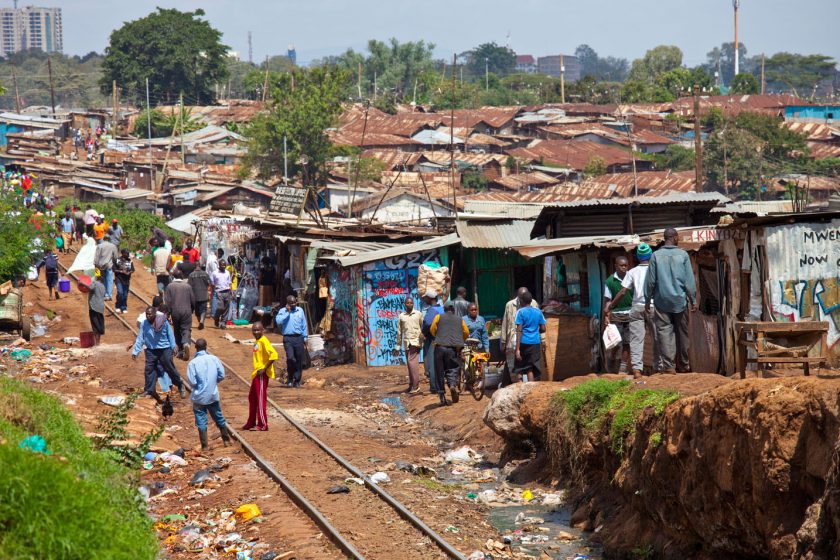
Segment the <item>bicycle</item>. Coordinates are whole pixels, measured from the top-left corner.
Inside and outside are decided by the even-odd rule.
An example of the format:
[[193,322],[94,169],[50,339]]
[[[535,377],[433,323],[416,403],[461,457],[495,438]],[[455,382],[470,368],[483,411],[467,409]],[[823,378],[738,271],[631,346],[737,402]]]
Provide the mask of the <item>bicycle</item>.
[[468,338],[462,351],[462,357],[464,361],[463,376],[463,383],[464,389],[468,390],[475,400],[481,400],[484,395],[484,373],[489,361],[489,353],[478,351],[479,339]]

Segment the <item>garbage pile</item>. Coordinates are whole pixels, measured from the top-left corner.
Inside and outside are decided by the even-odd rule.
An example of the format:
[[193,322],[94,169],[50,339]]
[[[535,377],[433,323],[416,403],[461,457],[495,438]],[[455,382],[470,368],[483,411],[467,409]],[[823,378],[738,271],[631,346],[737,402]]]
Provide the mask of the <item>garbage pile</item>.
[[[6,356],[21,366],[18,375],[33,383],[43,383],[61,380],[76,380],[87,382],[93,379],[91,375],[94,365],[82,362],[91,356],[90,350],[75,348],[57,348],[45,343],[35,346],[20,338],[5,346],[0,349],[0,356]],[[67,367],[68,362],[76,362],[72,367]]]

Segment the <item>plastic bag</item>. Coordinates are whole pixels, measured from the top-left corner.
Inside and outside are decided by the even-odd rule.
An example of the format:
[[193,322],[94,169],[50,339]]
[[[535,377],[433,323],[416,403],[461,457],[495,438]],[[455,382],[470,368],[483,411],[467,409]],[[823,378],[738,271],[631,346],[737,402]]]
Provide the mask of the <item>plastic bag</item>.
[[609,350],[621,344],[621,337],[618,329],[615,325],[611,323],[606,327],[602,336],[603,341],[605,349]]

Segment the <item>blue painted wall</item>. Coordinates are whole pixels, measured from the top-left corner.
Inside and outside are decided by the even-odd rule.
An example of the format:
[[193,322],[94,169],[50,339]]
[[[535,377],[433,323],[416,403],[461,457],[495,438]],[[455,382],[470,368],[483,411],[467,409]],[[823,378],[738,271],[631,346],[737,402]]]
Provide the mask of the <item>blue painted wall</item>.
[[785,107],[785,119],[812,119],[817,120],[840,119],[840,105],[826,105],[822,106],[791,106]]

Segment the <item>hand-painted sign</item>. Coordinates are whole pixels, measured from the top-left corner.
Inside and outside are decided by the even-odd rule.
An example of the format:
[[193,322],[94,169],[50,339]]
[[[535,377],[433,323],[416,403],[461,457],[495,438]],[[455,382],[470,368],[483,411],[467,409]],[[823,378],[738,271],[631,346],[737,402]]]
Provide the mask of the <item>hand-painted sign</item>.
[[307,189],[293,186],[281,185],[276,188],[274,196],[270,204],[270,211],[276,213],[283,213],[296,215],[300,214],[301,210],[305,202],[307,193]]

